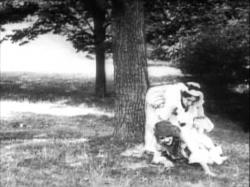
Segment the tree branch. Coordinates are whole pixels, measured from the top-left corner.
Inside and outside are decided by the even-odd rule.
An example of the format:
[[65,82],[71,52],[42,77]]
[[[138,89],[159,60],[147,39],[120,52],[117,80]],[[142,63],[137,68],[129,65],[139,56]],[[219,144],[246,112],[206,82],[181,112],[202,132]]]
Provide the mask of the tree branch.
[[85,22],[93,33],[94,33],[94,29],[92,25],[91,27],[91,25],[87,19],[88,18],[83,17],[84,22]]

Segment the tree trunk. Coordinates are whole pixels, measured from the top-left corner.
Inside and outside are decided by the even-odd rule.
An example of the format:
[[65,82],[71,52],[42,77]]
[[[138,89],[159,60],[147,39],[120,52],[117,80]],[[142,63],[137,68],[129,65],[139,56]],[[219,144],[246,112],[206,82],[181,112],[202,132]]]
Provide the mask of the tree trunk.
[[106,84],[105,65],[105,30],[104,26],[105,20],[105,11],[100,9],[98,9],[98,13],[94,14],[94,35],[95,43],[96,63],[96,77],[95,90],[95,94],[100,97],[104,97],[106,93]]
[[145,117],[145,103],[144,103],[148,82],[146,51],[144,37],[144,25],[143,4],[142,0],[113,0],[113,39],[113,49],[114,71],[114,76],[116,96],[115,111],[115,122],[116,128],[114,133],[114,137],[123,140],[131,140],[135,139],[143,140]]

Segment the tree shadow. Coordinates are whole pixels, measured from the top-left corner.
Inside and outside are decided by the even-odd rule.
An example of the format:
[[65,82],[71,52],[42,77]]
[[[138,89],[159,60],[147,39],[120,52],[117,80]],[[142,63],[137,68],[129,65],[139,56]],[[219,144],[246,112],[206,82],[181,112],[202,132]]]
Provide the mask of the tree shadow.
[[95,88],[95,84],[93,79],[84,78],[83,76],[75,75],[64,75],[54,74],[52,75],[48,74],[26,73],[2,73],[1,76],[0,88],[1,92],[1,99],[16,100],[28,100],[32,102],[43,101],[55,101],[66,100],[66,104],[72,105],[76,105],[82,103],[86,103],[87,105],[104,106],[108,106],[113,105],[113,100],[112,83],[108,82],[107,85],[111,92],[104,98],[96,97],[94,92]]

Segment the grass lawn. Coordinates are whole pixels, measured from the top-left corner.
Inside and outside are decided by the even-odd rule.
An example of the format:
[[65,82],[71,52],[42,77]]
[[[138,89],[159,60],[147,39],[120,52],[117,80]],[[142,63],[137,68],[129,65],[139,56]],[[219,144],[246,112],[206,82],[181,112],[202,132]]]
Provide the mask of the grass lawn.
[[[1,73],[1,111],[9,109],[9,113],[1,112],[0,139],[0,187],[15,186],[53,186],[57,187],[100,186],[120,186],[124,187],[131,186],[139,186],[202,187],[210,186],[244,187],[249,187],[249,133],[244,133],[236,122],[214,113],[209,115],[216,126],[211,135],[215,142],[221,144],[224,152],[229,158],[222,166],[211,166],[211,170],[219,175],[213,178],[206,176],[200,167],[196,165],[188,165],[184,163],[176,163],[174,168],[167,170],[160,165],[150,165],[151,155],[145,155],[141,158],[133,158],[123,157],[119,154],[127,147],[134,146],[133,142],[121,143],[114,143],[111,137],[114,127],[112,123],[114,103],[112,88],[112,82],[108,82],[109,97],[100,100],[92,96],[94,89],[93,80],[85,78],[79,75],[53,75],[29,73]],[[160,82],[177,81],[176,77],[151,77],[151,82]],[[36,105],[43,106],[40,111],[35,108]]]

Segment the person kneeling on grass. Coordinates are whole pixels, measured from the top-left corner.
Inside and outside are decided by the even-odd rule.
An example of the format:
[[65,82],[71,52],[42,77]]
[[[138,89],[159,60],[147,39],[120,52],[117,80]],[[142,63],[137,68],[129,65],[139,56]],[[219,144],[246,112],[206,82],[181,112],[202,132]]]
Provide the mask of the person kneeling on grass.
[[160,121],[162,122],[158,122],[155,126],[154,134],[159,145],[160,145],[157,150],[161,152],[163,156],[167,157],[169,160],[174,161],[180,159],[185,158],[181,153],[180,149],[181,143],[180,135],[181,131],[180,131],[179,127],[175,126],[169,122],[167,121]]
[[199,163],[208,175],[214,176],[216,175],[209,170],[208,164],[212,164],[215,163],[219,165],[223,163],[228,157],[221,156],[222,152],[221,147],[216,145],[212,142],[211,138],[207,136],[204,132],[207,127],[203,122],[205,122],[201,118],[194,120],[194,124],[191,129],[188,125],[181,127],[175,126],[167,121],[162,121],[157,123],[155,127],[155,136],[160,146],[159,151],[165,156],[172,161],[179,159],[186,158],[190,164],[193,163]]

